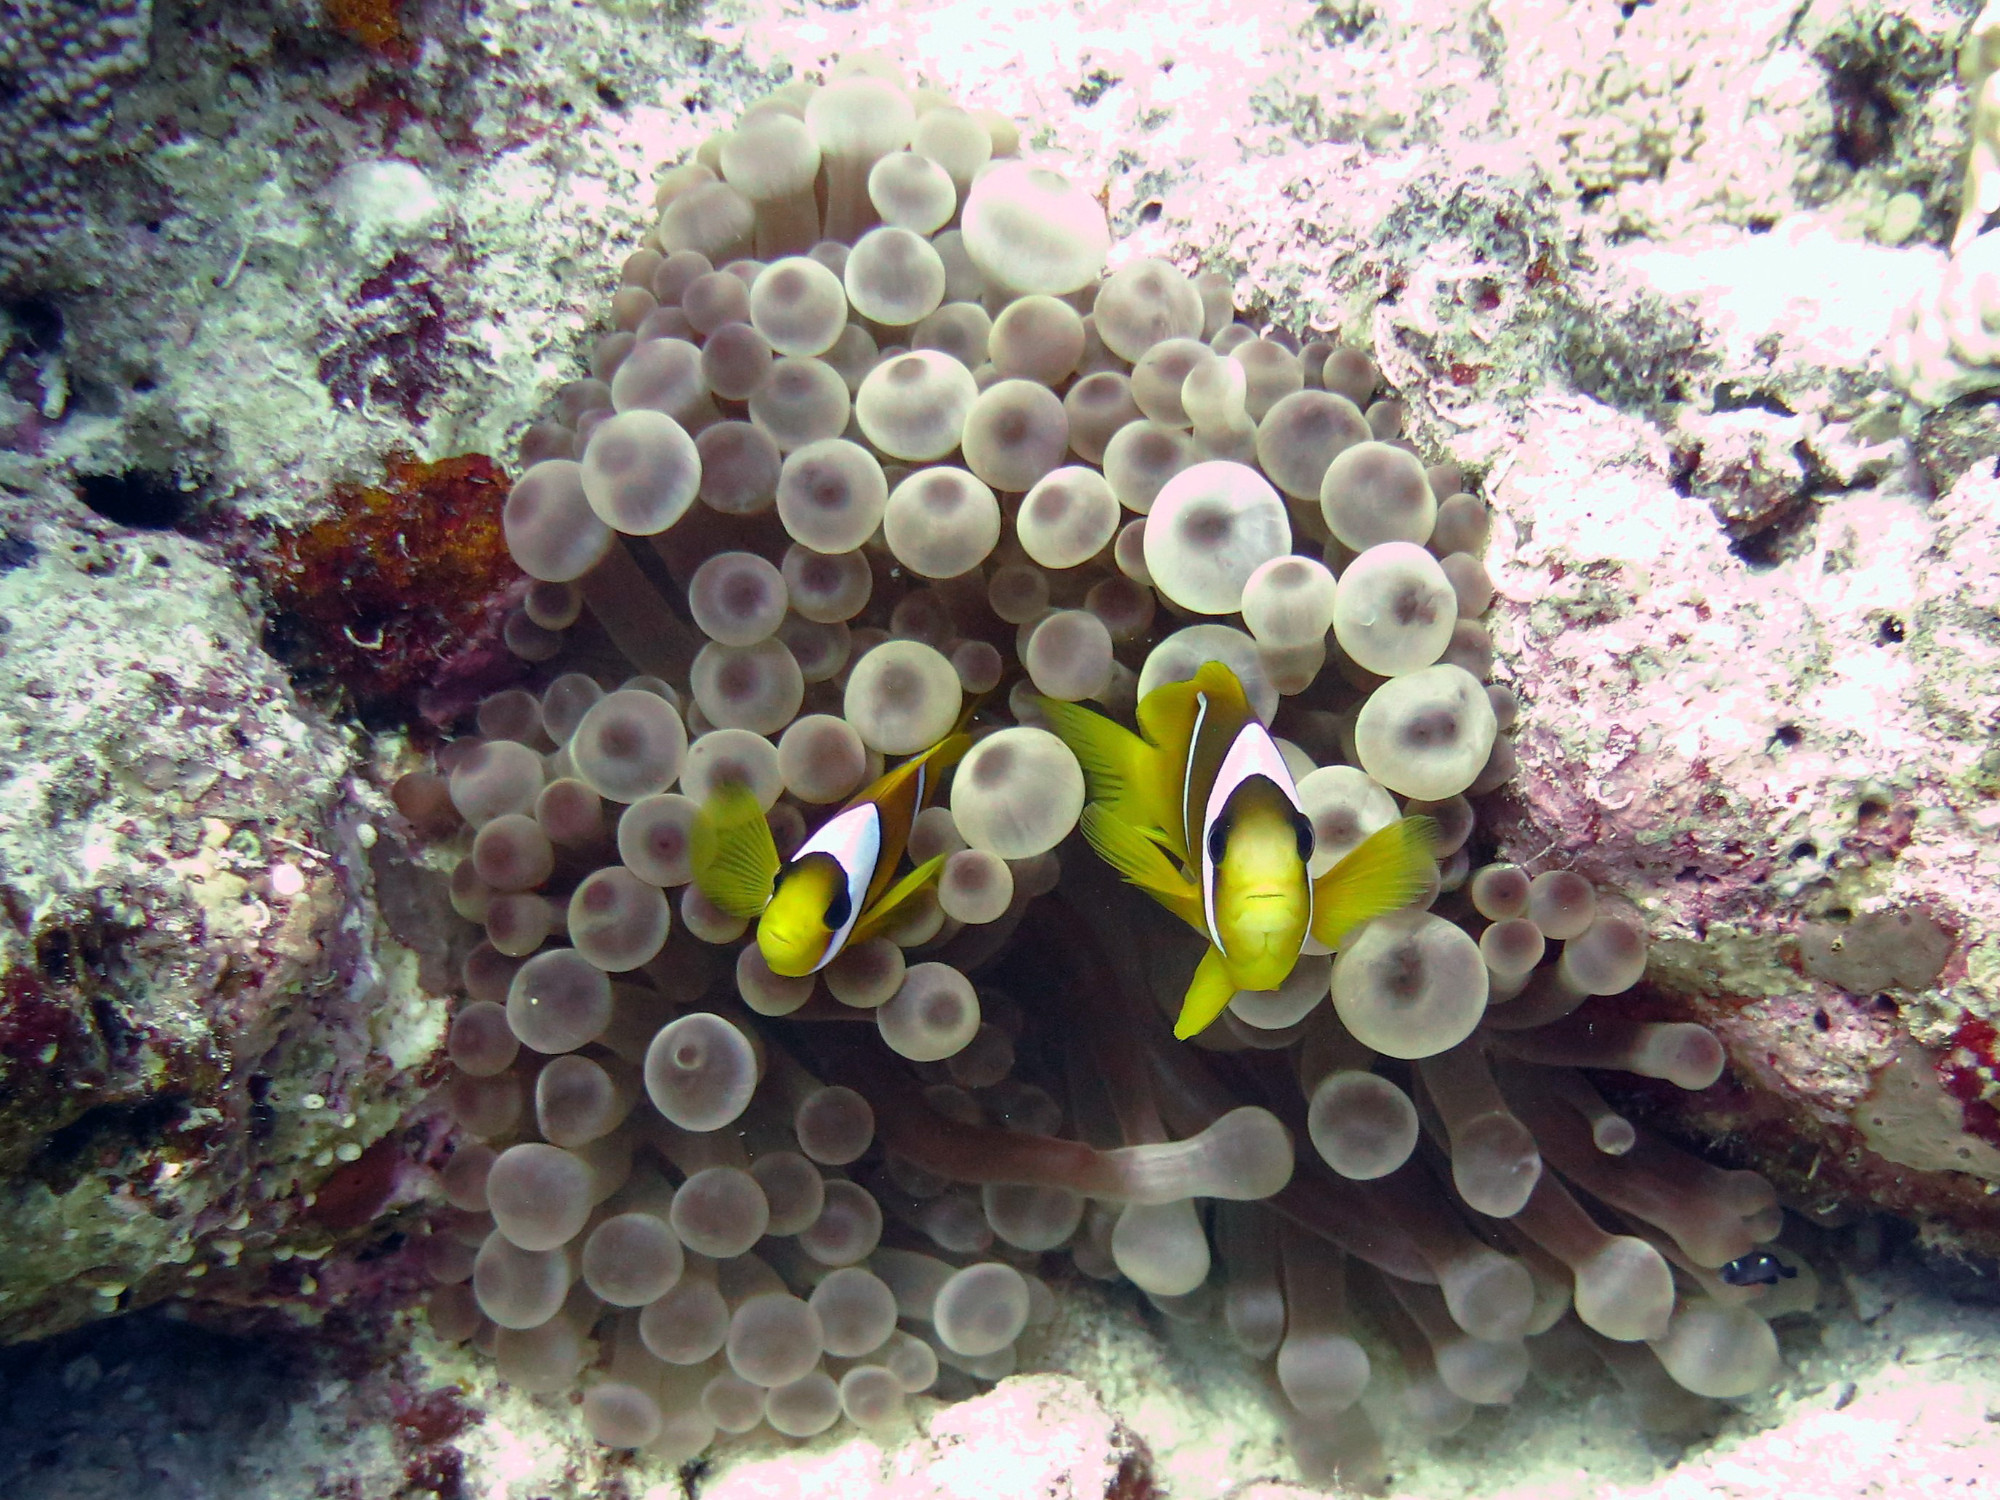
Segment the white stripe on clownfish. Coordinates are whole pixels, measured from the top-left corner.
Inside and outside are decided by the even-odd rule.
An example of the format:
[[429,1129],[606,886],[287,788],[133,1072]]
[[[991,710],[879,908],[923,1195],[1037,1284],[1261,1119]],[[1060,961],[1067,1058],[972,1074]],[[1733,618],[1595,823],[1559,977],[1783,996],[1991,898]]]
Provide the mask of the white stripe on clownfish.
[[1183,769],[1181,803],[1181,832],[1184,846],[1191,851],[1196,847],[1198,836],[1205,833],[1206,822],[1197,823],[1195,816],[1195,768],[1210,703],[1208,693],[1196,692],[1194,699],[1194,715],[1188,741],[1187,757]]
[[[1302,820],[1306,817],[1289,769],[1268,730],[1254,718],[1245,723],[1226,752],[1209,792],[1200,829],[1199,853],[1204,913],[1211,942],[1229,958],[1218,927],[1215,908],[1216,862],[1210,840],[1211,832],[1226,812],[1231,795],[1248,780],[1259,776],[1273,783]],[[1205,696],[1198,701],[1205,713]],[[1198,714],[1197,739],[1201,722]]]
[[839,867],[845,880],[849,906],[844,922],[832,932],[826,949],[814,967],[815,973],[839,953],[867,903],[868,892],[878,867],[882,847],[880,810],[874,802],[864,802],[843,811],[823,825],[794,852],[794,862],[817,852],[831,857]]

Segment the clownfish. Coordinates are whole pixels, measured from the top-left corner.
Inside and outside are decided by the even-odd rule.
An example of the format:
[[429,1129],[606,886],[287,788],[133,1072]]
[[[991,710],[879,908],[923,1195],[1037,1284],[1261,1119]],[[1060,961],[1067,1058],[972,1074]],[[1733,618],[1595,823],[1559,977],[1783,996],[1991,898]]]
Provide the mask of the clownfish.
[[1432,875],[1436,825],[1426,817],[1407,817],[1376,832],[1315,881],[1308,876],[1316,836],[1278,746],[1251,709],[1240,681],[1226,664],[1209,660],[1189,680],[1161,685],[1137,704],[1142,737],[1077,704],[1039,699],[1052,729],[1078,757],[1090,792],[1080,825],[1093,850],[1124,877],[1207,938],[1210,947],[1195,970],[1174,1029],[1183,1041],[1211,1025],[1238,990],[1276,990],[1292,972],[1308,934],[1331,950],[1362,923],[1403,906],[1421,894]]
[[972,736],[958,731],[866,786],[800,845],[788,861],[780,858],[768,823],[754,795],[742,786],[723,786],[698,810],[691,830],[690,857],[695,885],[718,909],[757,922],[756,943],[774,975],[802,978],[823,968],[848,946],[876,936],[901,907],[936,880],[946,857],[938,856],[895,878],[915,820],[934,794],[940,776],[972,746]]

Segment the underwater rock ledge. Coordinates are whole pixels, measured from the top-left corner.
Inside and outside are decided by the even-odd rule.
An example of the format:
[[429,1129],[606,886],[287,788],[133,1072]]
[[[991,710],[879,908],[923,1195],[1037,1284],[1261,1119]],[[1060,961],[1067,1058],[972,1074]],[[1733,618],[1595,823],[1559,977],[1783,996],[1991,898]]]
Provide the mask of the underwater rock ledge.
[[[1962,475],[1926,472],[1901,443],[1871,329],[1893,299],[1859,284],[1929,252],[1893,247],[1914,193],[1921,241],[1950,229],[1958,102],[1942,71],[1964,17],[1913,5],[1887,25],[1836,6],[1791,35],[1753,12],[1723,47],[1701,8],[1588,6],[1574,43],[1539,35],[1524,6],[1419,23],[1386,6],[1250,25],[1259,74],[1216,104],[1196,84],[1228,73],[1226,49],[1107,14],[1039,66],[953,50],[866,9],[773,21],[752,8],[698,20],[727,66],[705,71],[690,33],[606,10],[561,25],[527,7],[422,38],[416,60],[361,52],[320,29],[316,6],[271,8],[324,74],[250,24],[171,32],[161,55],[228,58],[258,81],[249,99],[217,98],[178,165],[145,186],[176,205],[155,232],[127,200],[91,199],[95,249],[8,292],[65,308],[61,352],[36,349],[23,300],[7,338],[7,535],[0,613],[16,621],[0,671],[51,685],[27,752],[88,785],[112,747],[171,732],[174,773],[246,759],[246,776],[188,796],[135,771],[54,825],[19,773],[5,786],[8,883],[35,879],[0,947],[10,1082],[79,1056],[105,1079],[25,1103],[0,1145],[20,1228],[0,1258],[0,1334],[27,1338],[169,1294],[216,1315],[264,1298],[309,1316],[341,1290],[393,1302],[407,1282],[317,1254],[417,1193],[436,1140],[409,1116],[438,1063],[445,986],[388,937],[359,825],[393,842],[394,818],[344,735],[291,696],[224,570],[255,544],[249,521],[317,515],[336,475],[372,482],[389,450],[511,452],[506,439],[573,366],[638,221],[638,159],[684,149],[758,90],[786,52],[810,62],[885,39],[975,101],[1029,117],[1107,189],[1130,254],[1228,255],[1240,283],[1366,341],[1411,401],[1413,436],[1478,476],[1495,516],[1496,647],[1523,705],[1519,777],[1498,812],[1499,856],[1577,870],[1639,904],[1657,945],[1633,1014],[1706,1023],[1729,1047],[1731,1080],[1697,1096],[1645,1094],[1640,1107],[1832,1219],[1879,1205],[1914,1216],[1944,1242],[1994,1249],[1994,875],[1994,491],[1985,436]],[[72,478],[162,468],[202,471],[220,545],[106,526],[66,499]],[[1875,60],[1900,104],[1880,150],[1857,166],[1837,83]],[[1761,245],[1809,259],[1839,312],[1751,298]],[[256,153],[286,130],[302,131],[313,170],[252,193]],[[1548,93],[1552,60],[1589,101],[1580,139],[1521,102]],[[360,1162],[354,1223],[315,1228],[308,1196]],[[125,653],[166,670],[166,685],[103,695]],[[421,162],[423,184],[351,175],[378,157]],[[121,246],[164,233],[159,263],[136,273]],[[185,721],[154,717],[147,693],[211,707]],[[126,867],[136,845],[159,848],[173,877]],[[244,246],[231,278],[196,245]],[[1751,118],[1742,143],[1691,120]],[[329,856],[288,859],[272,833]],[[224,645],[187,634],[222,620]],[[301,287],[325,316],[300,323]]]
[[235,1300],[246,1276],[297,1292],[336,1244],[416,1192],[428,1130],[407,1130],[444,1032],[443,973],[425,991],[419,960],[383,927],[375,867],[391,867],[393,809],[366,778],[356,739],[301,701],[259,641],[259,622],[239,580],[209,547],[176,533],[116,527],[55,490],[0,501],[10,564],[0,575],[0,679],[8,684],[0,727],[15,756],[0,801],[0,1208],[11,1227],[0,1253],[0,1338],[36,1338],[173,1295]]

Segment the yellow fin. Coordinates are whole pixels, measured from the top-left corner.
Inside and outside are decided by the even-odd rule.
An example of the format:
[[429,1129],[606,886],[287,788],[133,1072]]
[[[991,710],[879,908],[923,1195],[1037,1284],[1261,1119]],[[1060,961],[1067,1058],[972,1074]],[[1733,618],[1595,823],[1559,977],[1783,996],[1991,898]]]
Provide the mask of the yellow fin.
[[1111,720],[1077,704],[1041,697],[1037,702],[1053,730],[1076,757],[1085,774],[1089,799],[1129,813],[1143,810],[1146,800],[1144,778],[1152,756],[1149,747],[1137,736]]
[[690,832],[690,861],[696,887],[721,910],[746,920],[757,917],[770,901],[781,862],[768,824],[754,795],[742,786],[724,784],[698,809]]
[[1192,868],[1199,860],[1204,805],[1225,753],[1244,724],[1255,720],[1239,680],[1226,664],[1212,659],[1201,664],[1191,679],[1162,684],[1139,701],[1136,717],[1141,731],[1153,749],[1159,788],[1147,787],[1153,799],[1146,807],[1146,818],[1168,833],[1168,847]]
[[846,802],[846,809],[873,802],[880,818],[881,842],[874,873],[864,899],[864,912],[884,895],[891,884],[894,870],[901,862],[916,819],[926,806],[935,804],[942,776],[972,747],[972,736],[959,731],[944,738],[928,749],[893,768]]
[[893,883],[866,909],[849,934],[847,946],[866,941],[875,936],[892,920],[903,905],[935,881],[947,856],[939,855],[918,865]]
[[1406,817],[1377,831],[1315,881],[1311,935],[1329,948],[1338,948],[1342,939],[1359,924],[1405,906],[1423,892],[1435,872],[1433,853],[1438,825],[1427,816]]
[[1180,1040],[1187,1040],[1203,1031],[1217,1019],[1239,988],[1221,951],[1211,945],[1197,966],[1183,1000],[1181,1010],[1174,1027],[1174,1036]]
[[1149,742],[1163,751],[1184,757],[1195,715],[1195,697],[1200,688],[1193,679],[1184,679],[1159,685],[1140,699],[1136,707],[1136,718],[1141,731]]
[[975,737],[963,728],[963,724],[977,706],[977,702],[967,705],[958,728],[919,757],[935,772],[941,772],[960,761],[975,743]]
[[963,733],[953,733],[926,750],[886,770],[884,774],[849,798],[843,807],[852,807],[865,802],[886,803],[900,789],[915,778],[919,770],[929,769],[926,803],[934,801],[937,784],[945,770],[956,764],[974,743],[973,736]]
[[1211,659],[1202,663],[1197,669],[1192,680],[1198,690],[1208,695],[1211,701],[1229,712],[1246,720],[1257,717],[1249,704],[1246,691],[1233,669],[1220,660]]
[[1205,935],[1206,927],[1199,890],[1174,864],[1151,831],[1143,829],[1121,819],[1098,803],[1085,806],[1079,824],[1092,849],[1125,880],[1145,891],[1168,910]]

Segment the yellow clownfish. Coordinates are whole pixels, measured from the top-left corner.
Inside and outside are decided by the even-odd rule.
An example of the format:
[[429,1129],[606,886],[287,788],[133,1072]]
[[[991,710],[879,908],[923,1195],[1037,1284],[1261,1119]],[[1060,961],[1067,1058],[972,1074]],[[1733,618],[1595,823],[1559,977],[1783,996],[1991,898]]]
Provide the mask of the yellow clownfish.
[[1278,746],[1250,708],[1240,681],[1226,664],[1210,660],[1190,680],[1162,685],[1146,695],[1136,711],[1143,738],[1076,704],[1040,699],[1052,729],[1077,755],[1090,789],[1080,826],[1093,849],[1122,876],[1205,936],[1211,945],[1194,972],[1175,1026],[1175,1037],[1186,1040],[1210,1026],[1238,990],[1276,990],[1293,971],[1307,934],[1332,949],[1358,925],[1416,899],[1433,874],[1434,822],[1409,816],[1376,832],[1315,881],[1307,876],[1315,835]]
[[757,944],[773,974],[800,978],[823,968],[848,946],[876,936],[903,904],[936,880],[945,856],[935,857],[895,879],[915,819],[928,802],[943,771],[962,757],[973,741],[968,734],[955,733],[866,786],[805,841],[788,861],[781,860],[756,796],[741,786],[722,786],[698,812],[691,833],[690,854],[695,884],[719,909],[745,919],[757,918]]

